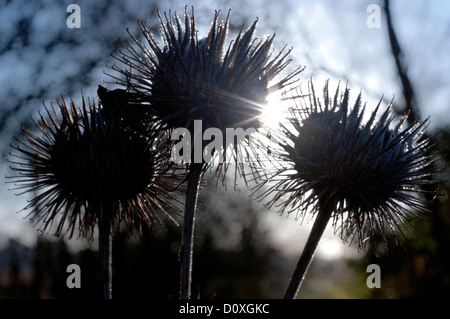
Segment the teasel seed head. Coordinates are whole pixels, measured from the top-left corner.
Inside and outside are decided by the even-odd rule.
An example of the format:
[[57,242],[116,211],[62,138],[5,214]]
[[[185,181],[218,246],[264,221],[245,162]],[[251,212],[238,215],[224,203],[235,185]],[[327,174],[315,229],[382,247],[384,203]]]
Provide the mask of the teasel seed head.
[[381,237],[386,249],[392,244],[392,235],[395,243],[401,245],[404,239],[414,237],[411,228],[415,228],[414,221],[418,219],[424,219],[429,212],[429,201],[422,196],[427,193],[433,197],[438,196],[436,174],[443,170],[437,167],[434,137],[426,137],[425,132],[429,119],[407,125],[407,114],[396,122],[390,103],[377,119],[377,115],[381,104],[381,100],[366,122],[364,120],[366,106],[362,104],[360,93],[352,108],[350,104],[350,91],[347,87],[343,92],[338,86],[334,96],[329,95],[328,80],[323,88],[323,101],[317,97],[311,80],[307,95],[295,94],[291,97],[295,104],[291,109],[289,121],[282,125],[276,134],[279,145],[273,147],[273,157],[278,159],[278,165],[269,179],[265,179],[257,188],[258,192],[263,190],[262,185],[267,185],[267,189],[258,195],[260,199],[268,199],[268,206],[276,206],[283,212],[295,212],[303,219],[308,212],[315,213],[325,205],[333,207],[332,219],[335,230],[343,240],[358,243],[358,248],[375,247],[374,238]]
[[[150,112],[158,117],[169,130],[180,127],[189,129],[193,136],[193,122],[201,119],[203,132],[209,128],[219,128],[225,136],[226,128],[258,129],[263,107],[270,93],[284,88],[295,82],[295,77],[304,69],[298,68],[288,75],[274,82],[276,78],[287,66],[291,61],[288,57],[290,50],[284,49],[277,53],[271,52],[275,35],[257,41],[254,36],[258,19],[246,31],[242,29],[229,45],[226,44],[229,26],[230,11],[223,23],[219,23],[219,12],[216,12],[207,36],[203,38],[198,38],[193,8],[191,17],[185,9],[184,23],[176,14],[174,18],[170,12],[162,17],[158,10],[158,15],[161,25],[161,36],[164,46],[160,47],[147,25],[143,21],[139,21],[139,26],[144,37],[143,41],[130,34],[133,42],[123,41],[125,49],[115,54],[115,58],[127,67],[111,66],[126,77],[126,81],[116,78],[119,84],[129,85],[132,90],[144,96],[144,100],[149,106]],[[218,152],[225,152],[229,145],[223,145],[223,149]],[[238,149],[231,149],[234,153]]]
[[140,230],[143,225],[152,226],[160,214],[170,217],[179,212],[179,199],[170,190],[178,183],[176,175],[172,175],[167,165],[168,160],[166,144],[162,146],[158,136],[144,136],[122,129],[110,121],[109,115],[105,117],[105,107],[90,101],[87,103],[83,96],[81,109],[77,107],[72,99],[68,105],[63,98],[57,101],[57,106],[45,107],[45,114],[40,114],[39,122],[34,120],[38,133],[22,125],[24,140],[16,139],[15,152],[10,154],[11,168],[16,175],[10,177],[10,182],[15,184],[16,188],[21,190],[20,194],[29,193],[33,196],[24,209],[43,233],[54,223],[57,223],[55,235],[59,237],[66,226],[70,239],[77,230],[80,236],[91,237],[99,220],[99,207],[106,211],[110,224],[118,226],[124,222],[130,232]]

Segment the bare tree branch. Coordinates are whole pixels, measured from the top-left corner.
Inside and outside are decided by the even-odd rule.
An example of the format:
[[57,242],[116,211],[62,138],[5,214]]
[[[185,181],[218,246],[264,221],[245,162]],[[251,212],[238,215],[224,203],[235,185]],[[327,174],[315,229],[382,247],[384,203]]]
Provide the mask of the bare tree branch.
[[409,122],[412,123],[420,118],[414,90],[413,86],[409,78],[407,73],[407,69],[404,62],[403,57],[402,51],[395,31],[393,25],[390,7],[390,0],[384,0],[384,11],[385,13],[389,39],[393,57],[394,57],[398,75],[400,79],[402,87],[403,94],[406,106],[410,111],[408,119]]

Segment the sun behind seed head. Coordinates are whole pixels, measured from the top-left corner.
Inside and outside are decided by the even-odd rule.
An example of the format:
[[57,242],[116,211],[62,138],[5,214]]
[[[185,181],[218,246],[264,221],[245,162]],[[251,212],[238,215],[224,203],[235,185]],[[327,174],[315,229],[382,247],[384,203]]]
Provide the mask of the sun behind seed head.
[[[401,244],[402,239],[413,237],[414,219],[423,219],[429,212],[429,202],[422,196],[427,192],[435,196],[439,195],[436,186],[440,183],[432,178],[442,170],[435,167],[436,155],[433,140],[424,135],[429,120],[406,125],[407,115],[396,121],[389,104],[377,120],[381,101],[365,123],[363,120],[365,109],[359,94],[352,107],[350,103],[350,92],[348,88],[342,90],[338,87],[334,96],[329,94],[328,81],[324,86],[322,99],[317,97],[311,81],[308,88],[308,94],[289,99],[297,104],[290,109],[290,119],[275,132],[280,145],[273,145],[272,161],[279,164],[269,178],[261,182],[257,189],[260,199],[268,198],[267,206],[275,206],[282,211],[295,212],[302,217],[308,212],[317,213],[320,207],[329,206],[333,208],[332,220],[336,231],[343,240],[356,241],[360,249],[372,246],[374,239],[380,237],[386,248],[392,244],[389,235],[393,235],[395,244]],[[431,190],[422,189],[426,185],[430,186]],[[264,191],[262,185],[268,185]]]
[[[284,48],[278,52],[274,52],[272,47],[275,35],[260,38],[254,38],[258,19],[245,30],[243,26],[237,36],[227,45],[230,17],[230,11],[222,23],[219,21],[220,11],[216,11],[207,35],[201,38],[197,35],[196,20],[193,9],[191,15],[185,10],[184,19],[170,13],[162,15],[158,12],[161,28],[162,46],[157,42],[149,28],[142,20],[138,23],[144,37],[140,39],[130,34],[132,41],[123,41],[124,49],[113,55],[125,68],[115,65],[111,68],[125,76],[126,81],[116,78],[119,83],[125,84],[134,92],[138,93],[149,106],[149,112],[158,117],[168,129],[187,128],[193,137],[194,121],[201,120],[203,131],[212,128],[218,128],[225,134],[226,128],[259,129],[264,108],[271,93],[279,91],[291,85],[303,68],[298,68],[284,76],[280,76],[291,61],[289,57],[290,50]],[[217,165],[216,176],[224,177],[229,163]],[[223,145],[221,150],[223,158],[234,158],[226,155],[227,145]],[[237,147],[228,151],[238,152],[241,148]],[[237,164],[239,155],[235,155],[234,159]],[[208,166],[213,163],[203,163]]]

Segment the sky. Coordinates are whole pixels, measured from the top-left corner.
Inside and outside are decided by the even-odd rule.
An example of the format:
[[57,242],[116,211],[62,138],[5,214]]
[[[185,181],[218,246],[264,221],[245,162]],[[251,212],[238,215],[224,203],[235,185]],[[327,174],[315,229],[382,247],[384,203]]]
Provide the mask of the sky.
[[[17,212],[26,205],[26,198],[15,196],[3,177],[9,173],[6,161],[12,137],[20,133],[20,123],[29,121],[30,114],[36,116],[44,101],[47,105],[59,97],[79,99],[81,94],[93,98],[99,84],[108,86],[109,77],[104,74],[114,62],[111,54],[120,47],[119,38],[128,38],[126,28],[137,34],[136,19],[145,19],[150,26],[158,25],[156,9],[177,11],[181,15],[186,7],[194,6],[199,35],[205,35],[214,16],[214,10],[221,9],[221,18],[225,19],[227,11],[231,9],[231,36],[235,35],[242,24],[248,27],[258,17],[257,38],[276,33],[274,50],[291,49],[292,61],[287,72],[299,66],[306,66],[305,71],[300,75],[298,84],[303,88],[311,77],[319,88],[328,78],[332,87],[341,82],[351,87],[353,98],[362,90],[364,100],[374,107],[382,95],[387,102],[394,96],[394,104],[400,107],[404,104],[387,37],[387,32],[381,3],[374,1],[343,0],[337,1],[328,0],[310,1],[303,0],[257,1],[150,1],[8,1],[0,0],[0,148],[2,156],[0,171],[0,244],[8,238],[13,237],[31,245],[35,238],[35,231],[24,218],[26,214]],[[416,90],[422,118],[431,116],[430,131],[450,126],[450,40],[450,2],[445,0],[399,0],[392,3],[392,14],[410,77]],[[267,223],[279,223],[286,231],[275,233],[273,238],[280,246],[287,247],[294,237],[303,240],[303,225],[291,220],[281,219],[275,214],[268,214]],[[349,251],[330,230],[324,237],[323,250],[337,254]],[[81,28],[67,28],[68,4],[78,4],[81,10]],[[373,12],[367,10],[370,5],[381,7],[380,28],[369,28],[368,19]]]

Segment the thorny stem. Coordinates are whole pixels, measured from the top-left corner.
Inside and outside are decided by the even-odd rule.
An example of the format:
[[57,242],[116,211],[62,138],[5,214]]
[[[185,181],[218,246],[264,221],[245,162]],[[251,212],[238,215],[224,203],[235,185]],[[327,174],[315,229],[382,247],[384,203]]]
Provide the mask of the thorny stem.
[[199,183],[202,171],[202,163],[192,163],[188,174],[187,185],[185,210],[184,215],[184,219],[182,239],[180,255],[181,262],[180,281],[180,299],[191,299],[192,266],[193,260],[193,241],[194,231],[195,215],[198,193]]
[[289,282],[288,286],[285,292],[284,299],[295,299],[306,274],[314,256],[315,251],[323,233],[327,225],[332,213],[334,207],[328,203],[324,203],[324,205],[320,205],[319,211],[306,244],[298,262]]
[[113,233],[112,228],[112,224],[109,218],[105,217],[108,213],[103,203],[100,203],[99,208],[99,219],[98,223],[99,235],[99,251],[101,267],[101,276],[103,288],[103,299],[112,299],[112,237]]

